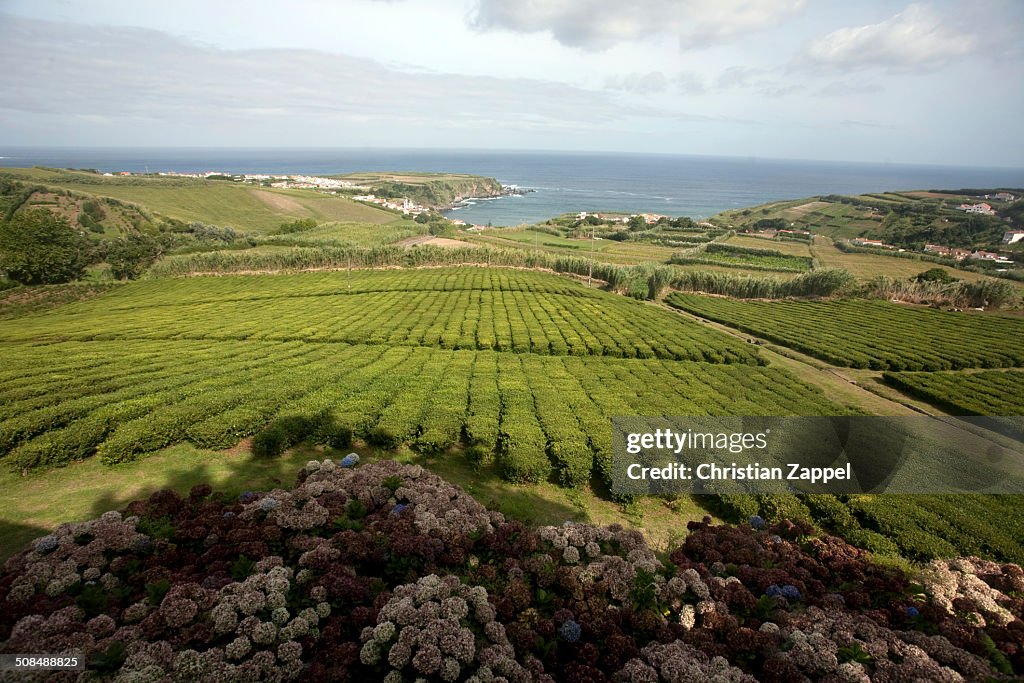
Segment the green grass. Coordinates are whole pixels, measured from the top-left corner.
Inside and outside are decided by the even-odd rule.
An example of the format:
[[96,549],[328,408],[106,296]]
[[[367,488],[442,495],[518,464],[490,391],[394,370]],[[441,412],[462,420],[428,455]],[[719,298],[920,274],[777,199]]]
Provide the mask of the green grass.
[[153,177],[111,178],[84,173],[36,169],[0,169],[0,174],[69,190],[136,203],[156,213],[186,221],[197,221],[236,228],[245,232],[260,233],[272,232],[283,222],[299,218],[313,218],[319,221],[338,221],[380,224],[394,222],[395,214],[340,197],[308,190],[274,189],[221,181]]
[[0,514],[0,557],[5,558],[18,551],[32,539],[45,534],[61,522],[80,521],[96,517],[108,510],[123,508],[126,504],[166,487],[185,494],[194,485],[208,483],[235,496],[246,490],[263,490],[291,486],[298,471],[309,458],[304,453],[291,453],[279,459],[257,459],[248,454],[205,451],[183,444],[155,454],[144,462],[115,466],[104,465],[95,459],[73,463],[66,467],[22,475],[18,472],[0,469],[0,489],[6,502]]
[[311,459],[338,458],[351,451],[358,452],[365,462],[386,458],[419,463],[465,490],[483,504],[510,517],[534,525],[558,525],[567,520],[638,527],[655,548],[665,550],[681,539],[688,521],[701,519],[708,512],[688,496],[672,501],[650,498],[638,504],[639,517],[623,513],[623,508],[588,489],[570,490],[546,483],[522,488],[503,482],[492,467],[480,469],[458,451],[427,460],[410,451],[386,452],[363,444],[341,451],[316,447],[304,443],[277,458],[257,458],[250,453],[247,443],[227,451],[200,449],[186,443],[166,448],[143,461],[107,467],[94,459],[71,464],[67,467],[25,474],[0,470],[0,492],[6,503],[0,511],[0,563],[23,548],[32,540],[46,534],[61,523],[82,521],[96,517],[109,510],[122,509],[132,500],[142,499],[159,490],[170,489],[184,495],[196,484],[210,484],[216,491],[234,497],[246,491],[261,491],[292,486],[301,467]]
[[[837,248],[831,239],[818,236],[815,240],[812,251],[823,267],[845,269],[859,279],[868,279],[879,276],[902,278],[910,278],[937,266],[928,262],[879,254],[857,253],[846,253]],[[953,277],[970,282],[993,279],[983,274],[955,269],[948,269]]]

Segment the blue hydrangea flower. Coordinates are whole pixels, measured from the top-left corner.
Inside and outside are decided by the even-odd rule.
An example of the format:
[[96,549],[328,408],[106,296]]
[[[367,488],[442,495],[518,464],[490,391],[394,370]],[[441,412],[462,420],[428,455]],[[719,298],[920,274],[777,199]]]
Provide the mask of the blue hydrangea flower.
[[35,546],[35,550],[40,553],[47,553],[51,552],[57,548],[59,544],[59,541],[57,537],[53,535],[47,535],[37,540]]
[[770,540],[776,543],[781,543],[782,541],[783,540],[781,536],[777,535],[771,535]]
[[392,508],[391,513],[393,515],[397,515],[401,514],[404,510],[408,508],[408,504],[398,503]]
[[255,493],[251,491],[247,491],[242,493],[239,497],[239,501],[244,504],[251,502],[255,497]]
[[919,610],[913,606],[908,606],[906,609],[906,613],[908,617],[914,618],[919,616],[920,614]]
[[772,598],[777,598],[783,596],[783,590],[777,585],[773,584],[768,587],[765,592],[765,595]]
[[230,519],[234,517],[235,516],[233,512],[231,511],[227,511],[223,513],[223,518],[226,519]]
[[278,506],[278,502],[275,498],[271,497],[267,497],[262,499],[259,504],[260,509],[265,512],[269,512],[275,510]]
[[339,461],[339,465],[343,468],[352,468],[359,462],[360,458],[358,454],[354,453],[350,453],[343,458]]
[[576,621],[569,619],[564,622],[558,629],[559,634],[562,639],[569,643],[578,643],[582,634],[582,628]]
[[789,600],[800,600],[801,594],[799,590],[795,586],[786,584],[781,588],[781,592],[782,596]]
[[766,525],[766,521],[760,515],[754,515],[749,518],[749,523],[752,528],[757,529],[763,529]]

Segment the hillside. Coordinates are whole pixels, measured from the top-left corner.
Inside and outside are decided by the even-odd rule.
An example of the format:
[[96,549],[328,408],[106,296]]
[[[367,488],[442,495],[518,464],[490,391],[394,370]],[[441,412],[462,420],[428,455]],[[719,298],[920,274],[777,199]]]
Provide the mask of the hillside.
[[[1020,215],[1024,202],[1019,199],[1024,190],[1010,189],[1018,199],[1014,203],[983,198],[973,193],[979,190],[890,192],[852,196],[832,195],[768,203],[760,206],[726,211],[712,218],[712,222],[740,230],[753,230],[789,228],[842,239],[861,237],[880,239],[887,243],[906,248],[920,248],[926,243],[942,244],[950,247],[973,248],[992,247],[1000,243],[1004,230],[1024,228]],[[963,204],[974,204],[988,202],[997,214],[993,216],[970,214],[956,208]]]
[[390,223],[398,218],[395,214],[356,202],[345,197],[304,190],[256,187],[228,181],[151,176],[110,177],[94,173],[36,167],[29,169],[0,169],[0,178],[19,181],[27,185],[61,189],[94,198],[111,198],[136,204],[152,213],[186,222],[197,221],[256,234],[274,231],[286,220],[310,218],[320,221],[340,221],[376,224]]
[[493,178],[462,174],[400,172],[402,173],[357,173],[335,176],[331,176],[369,187],[379,196],[399,198],[406,197],[416,204],[437,209],[446,209],[464,199],[501,196],[505,191],[501,184]]

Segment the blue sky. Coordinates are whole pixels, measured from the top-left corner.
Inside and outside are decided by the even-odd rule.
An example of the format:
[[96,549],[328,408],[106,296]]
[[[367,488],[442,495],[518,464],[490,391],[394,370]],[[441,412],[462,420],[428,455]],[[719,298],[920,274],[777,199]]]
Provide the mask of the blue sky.
[[942,2],[747,0],[311,0],[286,2],[184,0],[168,3],[111,0],[0,0],[0,146],[418,147],[622,151],[989,166],[1024,166],[1024,40],[1024,3],[1013,0]]

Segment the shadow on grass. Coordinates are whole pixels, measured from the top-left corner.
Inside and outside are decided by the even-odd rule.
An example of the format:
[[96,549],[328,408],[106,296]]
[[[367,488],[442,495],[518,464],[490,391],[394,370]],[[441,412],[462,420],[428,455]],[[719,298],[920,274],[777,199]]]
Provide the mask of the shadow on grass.
[[16,523],[0,519],[0,539],[3,539],[3,545],[4,549],[10,548],[13,552],[0,552],[0,566],[9,556],[27,548],[34,539],[47,535],[52,530],[43,527]]
[[[291,488],[302,465],[317,454],[311,452],[308,457],[297,458],[298,453],[294,452],[278,458],[256,458],[250,454],[237,453],[229,455],[223,452],[201,451],[186,444],[173,447],[186,452],[188,456],[183,463],[158,467],[165,472],[163,476],[146,481],[143,485],[124,492],[111,490],[99,495],[91,506],[91,518],[97,517],[110,510],[122,510],[133,501],[146,499],[157,491],[169,489],[185,497],[193,487],[202,484],[209,484],[215,493],[230,498],[235,497],[246,491],[262,491],[278,488]],[[142,459],[125,467],[146,471],[149,459]]]
[[[113,489],[101,493],[90,506],[90,519],[110,510],[122,510],[132,501],[146,498],[158,490],[169,489],[185,496],[194,485],[210,484],[214,491],[230,498],[247,491],[264,491],[276,488],[291,489],[302,466],[311,459],[339,459],[349,452],[358,452],[365,463],[388,459],[413,464],[420,464],[451,483],[461,487],[480,503],[509,517],[533,524],[560,524],[566,520],[589,521],[585,509],[566,500],[565,490],[553,485],[516,486],[503,481],[495,467],[478,468],[460,452],[450,452],[441,457],[426,458],[404,449],[397,451],[386,451],[358,445],[342,451],[301,443],[281,456],[272,458],[257,458],[239,448],[232,449],[233,453],[200,451],[187,445],[174,447],[162,453],[124,466],[128,472],[134,470],[144,475],[155,470],[162,474],[158,477],[146,476],[143,484],[129,490]],[[182,457],[174,459],[175,451],[180,451]]]
[[[581,522],[591,521],[587,501],[579,494],[548,483],[518,487],[503,480],[495,466],[479,468],[460,451],[454,450],[442,456],[427,458],[405,449],[386,451],[360,446],[339,451],[303,443],[275,458],[256,458],[248,452],[247,443],[225,451],[200,450],[188,444],[180,444],[130,463],[109,467],[93,462],[82,462],[45,479],[50,487],[43,491],[33,491],[30,498],[39,500],[35,507],[53,510],[45,517],[53,523],[35,525],[0,519],[0,561],[25,549],[33,539],[46,535],[61,521],[82,521],[95,518],[110,510],[124,510],[132,501],[145,499],[159,490],[170,489],[185,497],[195,485],[209,484],[215,493],[231,500],[246,491],[266,491],[276,488],[291,489],[303,464],[313,459],[339,459],[351,451],[359,453],[364,463],[387,459],[419,464],[453,484],[459,486],[489,509],[500,511],[507,517],[535,525],[557,525],[569,520]],[[17,495],[16,482],[12,486],[11,495]]]
[[559,525],[566,521],[585,522],[589,520],[585,509],[566,500],[566,489],[547,483],[517,486],[502,479],[497,463],[482,467],[470,461],[461,450],[453,449],[441,456],[425,457],[404,449],[397,451],[386,451],[364,448],[354,448],[360,455],[370,460],[392,459],[404,463],[419,464],[450,483],[460,487],[480,503],[491,510],[499,511],[507,517],[533,525]]

